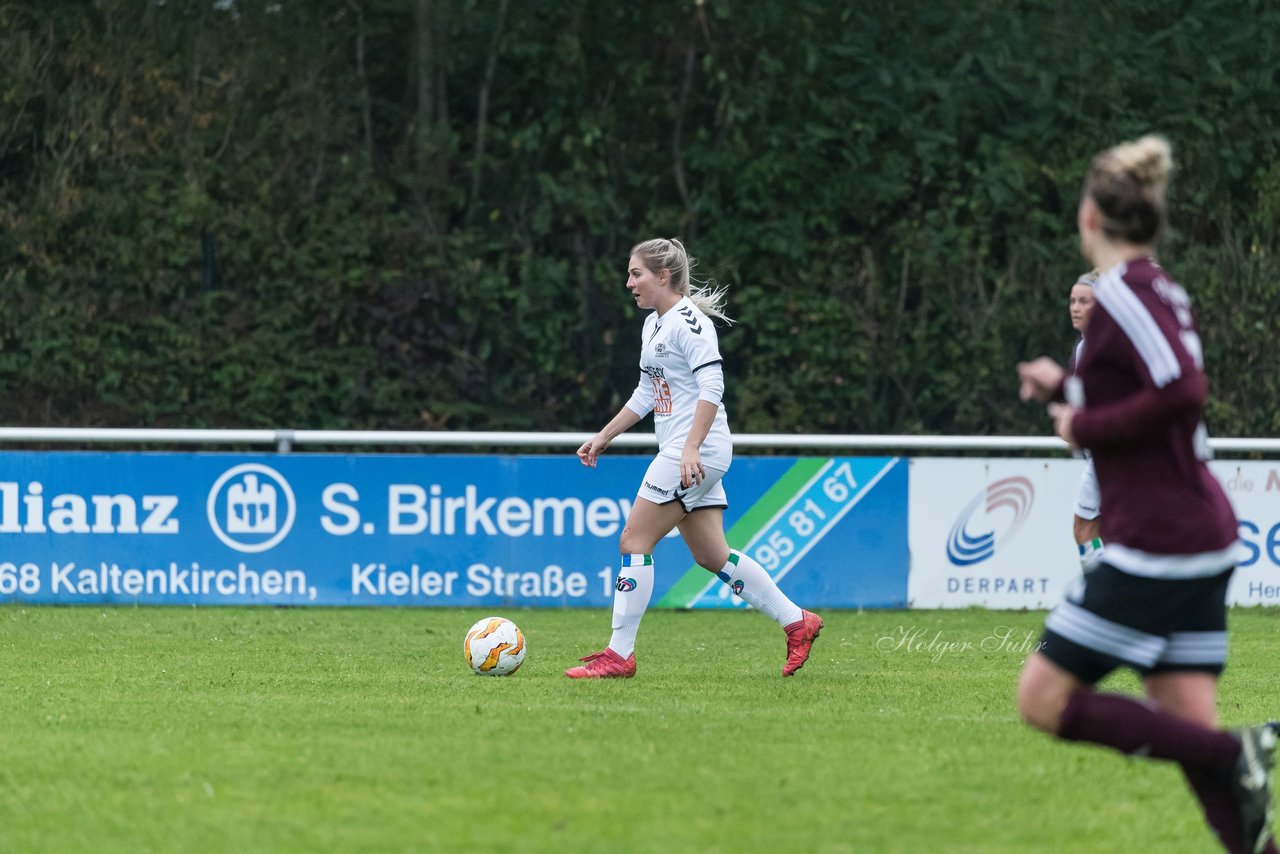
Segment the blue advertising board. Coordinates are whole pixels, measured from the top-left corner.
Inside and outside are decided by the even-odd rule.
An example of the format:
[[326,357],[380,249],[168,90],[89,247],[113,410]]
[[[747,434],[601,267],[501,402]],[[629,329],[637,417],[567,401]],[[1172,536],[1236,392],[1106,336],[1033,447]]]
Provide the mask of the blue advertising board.
[[[602,606],[610,603],[618,564],[618,539],[649,458],[620,455],[602,458],[597,469],[586,469],[572,456],[503,456],[32,452],[0,452],[0,602],[169,604]],[[905,607],[907,598],[907,465],[898,458],[810,458],[742,457],[724,480],[731,504],[724,517],[730,544],[756,557],[796,601],[812,607]],[[677,534],[656,549],[657,583],[654,602],[663,607],[742,607],[714,576],[695,566]]]

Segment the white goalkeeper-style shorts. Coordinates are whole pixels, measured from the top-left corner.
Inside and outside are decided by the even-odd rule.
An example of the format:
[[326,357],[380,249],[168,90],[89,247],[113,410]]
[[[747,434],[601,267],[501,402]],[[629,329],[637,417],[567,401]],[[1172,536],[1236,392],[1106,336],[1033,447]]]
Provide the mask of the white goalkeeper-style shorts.
[[686,488],[681,484],[680,460],[659,455],[652,461],[643,478],[636,496],[660,505],[680,500],[687,512],[705,508],[727,508],[727,497],[721,481],[726,471],[704,466],[705,475],[701,482]]
[[1100,495],[1096,472],[1092,459],[1087,459],[1085,467],[1082,473],[1074,508],[1074,515],[1085,520],[1097,519],[1100,514]]

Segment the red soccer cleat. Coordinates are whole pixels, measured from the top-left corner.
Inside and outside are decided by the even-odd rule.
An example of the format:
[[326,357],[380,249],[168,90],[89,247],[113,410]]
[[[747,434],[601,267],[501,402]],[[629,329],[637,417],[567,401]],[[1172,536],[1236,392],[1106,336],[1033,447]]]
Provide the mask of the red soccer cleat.
[[822,619],[814,613],[804,610],[801,619],[785,627],[787,642],[787,658],[781,673],[784,677],[791,676],[805,664],[810,654],[813,643],[819,635],[824,624]]
[[625,660],[610,648],[581,658],[585,665],[572,667],[565,672],[566,677],[574,679],[605,678],[633,678],[636,672],[636,663],[634,652]]

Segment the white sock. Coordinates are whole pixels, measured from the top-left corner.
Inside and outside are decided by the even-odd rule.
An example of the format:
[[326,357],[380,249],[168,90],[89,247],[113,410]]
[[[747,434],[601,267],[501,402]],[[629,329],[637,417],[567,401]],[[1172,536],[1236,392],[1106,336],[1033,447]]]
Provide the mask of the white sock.
[[1103,555],[1104,547],[1103,541],[1099,538],[1093,538],[1089,543],[1078,544],[1078,549],[1083,572],[1087,573],[1093,569],[1101,559]]
[[608,646],[625,660],[633,653],[640,621],[648,606],[654,586],[654,572],[652,556],[647,554],[626,554],[621,556],[621,567],[615,582],[613,609],[612,636]]
[[749,604],[784,627],[802,619],[802,610],[784,594],[764,568],[757,561],[746,555],[731,549],[729,560],[717,574],[737,595]]

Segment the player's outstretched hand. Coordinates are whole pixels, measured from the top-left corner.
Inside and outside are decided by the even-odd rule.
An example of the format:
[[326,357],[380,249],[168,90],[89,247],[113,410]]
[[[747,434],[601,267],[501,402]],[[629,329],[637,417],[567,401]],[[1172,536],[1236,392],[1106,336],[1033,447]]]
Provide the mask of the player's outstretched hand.
[[1074,450],[1079,449],[1074,436],[1072,423],[1076,412],[1075,408],[1066,404],[1052,403],[1048,405],[1048,412],[1054,423],[1055,433],[1066,442]]
[[1020,382],[1019,397],[1024,401],[1037,400],[1043,402],[1047,401],[1061,383],[1065,373],[1062,367],[1050,358],[1042,356],[1030,362],[1020,362],[1017,367]]
[[596,467],[599,455],[607,448],[609,441],[600,434],[597,434],[582,445],[577,451],[577,455],[583,465],[592,468]]

